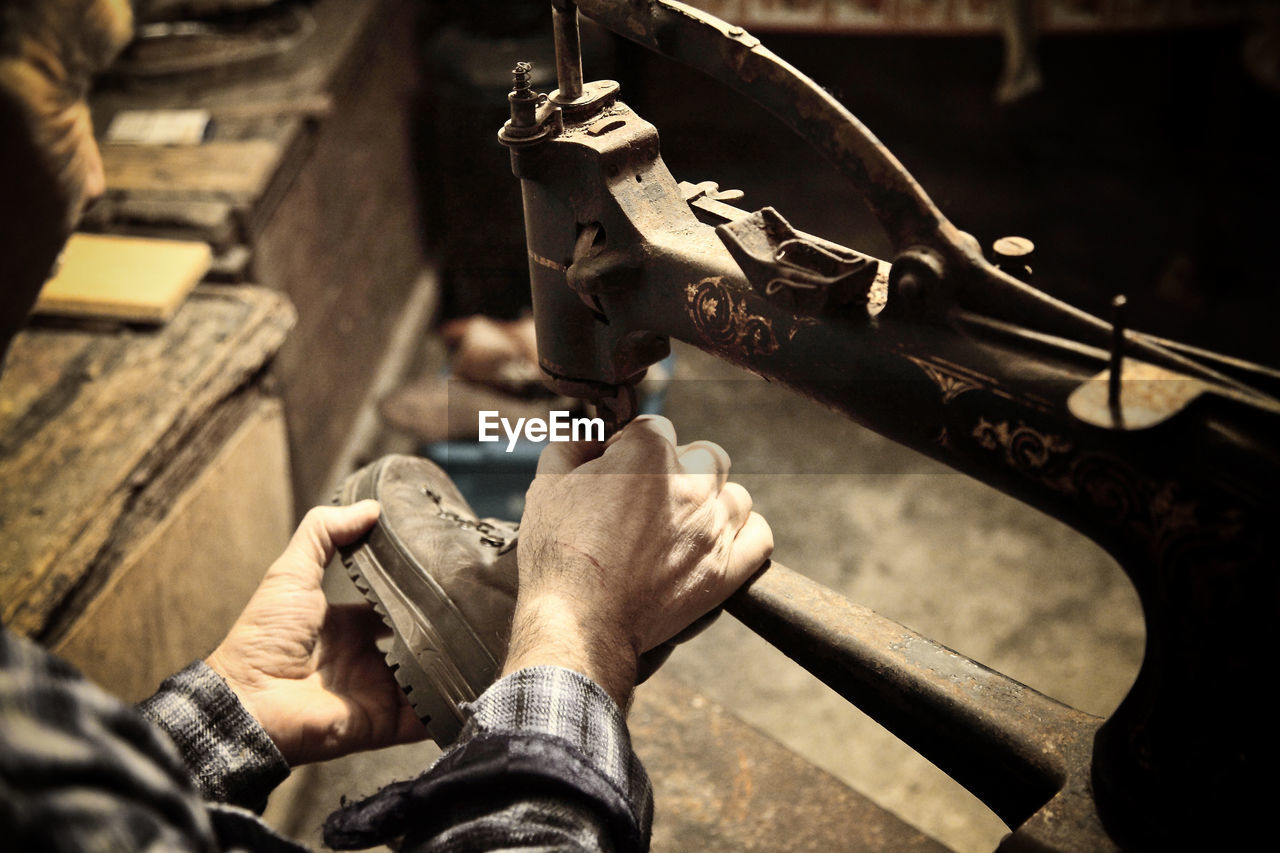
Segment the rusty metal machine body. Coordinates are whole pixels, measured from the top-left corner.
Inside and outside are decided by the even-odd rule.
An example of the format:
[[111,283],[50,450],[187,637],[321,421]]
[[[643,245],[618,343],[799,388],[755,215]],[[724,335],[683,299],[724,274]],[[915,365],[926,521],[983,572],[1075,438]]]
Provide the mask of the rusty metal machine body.
[[[729,602],[731,612],[974,792],[1013,829],[1001,850],[1163,849],[1175,844],[1239,845],[1265,828],[1278,754],[1266,681],[1274,619],[1280,611],[1280,545],[1275,518],[1280,480],[1280,372],[1125,329],[1119,316],[1108,323],[1051,298],[987,262],[974,239],[949,222],[895,158],[837,101],[741,29],[669,0],[553,0],[559,89],[535,94],[518,67],[509,120],[499,135],[521,180],[541,367],[554,390],[594,401],[617,425],[634,416],[634,385],[678,338],[779,382],[1070,524],[1114,554],[1138,590],[1148,631],[1144,662],[1129,695],[1106,721],[1078,712],[841,598],[775,563]],[[892,240],[896,254],[889,263],[793,229],[774,209],[742,211],[713,183],[677,182],[660,158],[657,131],[622,102],[612,81],[583,82],[577,43],[578,11],[609,29],[717,78],[767,108],[826,156],[864,198]]]

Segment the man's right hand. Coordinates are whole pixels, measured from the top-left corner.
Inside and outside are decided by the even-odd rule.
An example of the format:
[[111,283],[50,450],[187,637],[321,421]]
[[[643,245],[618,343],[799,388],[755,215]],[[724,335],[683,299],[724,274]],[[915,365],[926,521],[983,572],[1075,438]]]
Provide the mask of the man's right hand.
[[629,702],[639,655],[672,638],[728,598],[766,561],[773,549],[772,531],[761,516],[751,511],[751,497],[740,485],[727,482],[730,460],[720,447],[705,441],[677,447],[674,427],[666,418],[643,415],[606,442],[551,443],[542,453],[536,478],[528,493],[519,542],[519,593],[504,674],[529,666],[551,664],[576,669],[599,683],[623,708]]

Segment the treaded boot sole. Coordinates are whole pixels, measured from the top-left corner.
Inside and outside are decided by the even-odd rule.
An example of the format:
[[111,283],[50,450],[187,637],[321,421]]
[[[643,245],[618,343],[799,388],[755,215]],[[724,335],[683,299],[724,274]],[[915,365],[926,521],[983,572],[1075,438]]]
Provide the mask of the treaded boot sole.
[[[499,665],[477,637],[443,589],[430,576],[413,565],[392,533],[379,522],[361,542],[339,549],[343,565],[358,590],[393,631],[395,639],[385,659],[414,710],[439,745],[446,746],[457,739],[465,719],[459,705],[474,700],[495,675]],[[376,496],[377,464],[348,479],[336,497],[342,504]]]
[[[398,633],[394,633],[392,644],[385,655],[386,662],[414,711],[430,732],[432,739],[443,746],[457,739],[461,726],[453,706],[436,687],[431,678]],[[342,555],[342,562],[350,578],[366,600],[370,602],[387,626],[395,630],[395,625],[382,603],[380,596],[375,592],[353,553]]]

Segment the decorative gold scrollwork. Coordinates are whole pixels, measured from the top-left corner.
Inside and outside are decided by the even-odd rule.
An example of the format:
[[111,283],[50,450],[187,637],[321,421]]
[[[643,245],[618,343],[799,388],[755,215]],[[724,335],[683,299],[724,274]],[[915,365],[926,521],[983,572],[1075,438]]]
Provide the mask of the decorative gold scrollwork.
[[[1241,509],[1231,505],[1207,506],[1186,498],[1176,482],[1147,477],[1116,455],[1081,449],[1061,437],[1038,430],[1022,422],[1012,425],[1007,421],[993,423],[981,417],[970,433],[980,448],[1001,454],[1007,465],[1052,490],[1068,496],[1093,509],[1096,516],[1108,527],[1143,542],[1154,563],[1170,567],[1182,564],[1189,555],[1200,552],[1225,554],[1250,548],[1239,539],[1245,526]],[[1187,565],[1200,564],[1200,560],[1191,560]]]
[[710,277],[686,285],[686,309],[698,332],[708,342],[723,348],[737,349],[747,356],[768,355],[778,350],[778,342],[770,320],[763,316],[751,313],[748,309],[745,300],[736,299],[721,277]]

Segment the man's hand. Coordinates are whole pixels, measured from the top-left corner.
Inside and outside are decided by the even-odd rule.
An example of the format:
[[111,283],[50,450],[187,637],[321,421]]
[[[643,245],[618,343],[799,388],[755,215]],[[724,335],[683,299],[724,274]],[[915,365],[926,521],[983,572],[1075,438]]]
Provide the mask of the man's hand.
[[248,711],[258,720],[291,766],[424,738],[428,734],[413,713],[374,642],[385,630],[375,613],[363,605],[329,606],[320,585],[324,570],[337,546],[352,542],[368,530],[378,518],[379,505],[370,499],[347,507],[317,507],[308,512],[283,554],[271,567],[225,639],[206,662],[226,680]]
[[640,417],[605,443],[551,443],[540,457],[537,476],[528,494],[519,543],[520,585],[505,673],[537,664],[557,664],[581,671],[599,683],[623,707],[629,701],[639,655],[670,639],[724,601],[763,564],[773,550],[772,534],[765,520],[753,511],[747,490],[727,480],[730,459],[720,447],[705,441],[677,447],[674,427],[665,417]]

